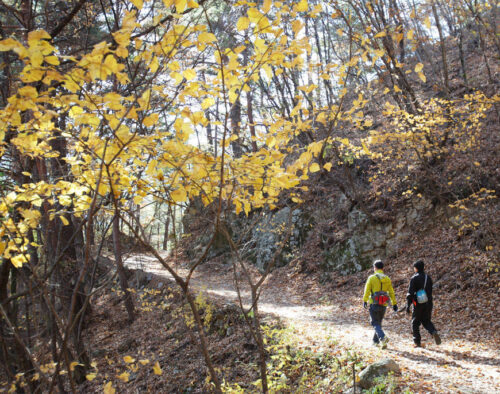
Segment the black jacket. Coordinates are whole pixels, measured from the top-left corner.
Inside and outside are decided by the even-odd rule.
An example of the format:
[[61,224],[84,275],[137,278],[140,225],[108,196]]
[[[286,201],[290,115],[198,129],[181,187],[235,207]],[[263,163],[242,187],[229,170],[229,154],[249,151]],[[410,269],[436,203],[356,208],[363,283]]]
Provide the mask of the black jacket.
[[412,303],[416,304],[416,292],[424,287],[425,279],[426,274],[427,276],[427,280],[425,288],[428,298],[428,302],[432,304],[432,293],[433,283],[431,277],[424,272],[417,273],[411,278],[408,291],[407,298],[407,303],[409,307]]

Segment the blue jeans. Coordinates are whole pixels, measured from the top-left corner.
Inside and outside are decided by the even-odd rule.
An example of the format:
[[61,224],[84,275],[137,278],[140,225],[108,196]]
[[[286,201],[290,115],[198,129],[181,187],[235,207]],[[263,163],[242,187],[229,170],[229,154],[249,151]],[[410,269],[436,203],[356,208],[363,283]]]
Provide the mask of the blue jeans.
[[373,338],[373,342],[378,343],[385,337],[385,333],[382,329],[382,321],[384,317],[386,311],[386,307],[379,305],[371,304],[369,310],[371,321],[371,325],[375,328],[375,333]]

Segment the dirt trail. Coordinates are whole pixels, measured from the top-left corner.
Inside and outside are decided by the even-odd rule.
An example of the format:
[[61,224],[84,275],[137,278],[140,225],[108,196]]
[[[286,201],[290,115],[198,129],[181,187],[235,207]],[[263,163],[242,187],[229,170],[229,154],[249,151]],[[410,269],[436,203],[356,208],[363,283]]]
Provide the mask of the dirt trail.
[[[427,332],[422,329],[424,348],[415,350],[412,346],[409,317],[403,312],[395,314],[389,310],[384,321],[384,330],[390,340],[388,347],[385,351],[370,345],[374,330],[369,324],[368,313],[359,306],[359,299],[350,299],[329,301],[320,293],[298,292],[290,280],[290,286],[266,283],[258,308],[262,313],[279,317],[281,321],[294,328],[298,334],[299,346],[306,346],[323,352],[332,341],[351,349],[373,361],[389,357],[395,359],[401,367],[403,378],[414,392],[423,393],[500,393],[500,345],[489,343],[481,338],[476,342],[461,339],[452,327],[446,327],[446,322],[435,321],[444,342],[439,346],[434,344]],[[209,297],[228,302],[236,302],[237,295],[227,268],[211,267],[211,269],[200,269],[193,278],[192,287],[194,291],[204,291]],[[145,271],[172,280],[171,276],[154,258],[142,255],[129,257],[126,263],[129,267],[140,268]],[[248,303],[248,293],[243,291],[244,302]],[[178,273],[184,275],[186,271],[179,268]]]

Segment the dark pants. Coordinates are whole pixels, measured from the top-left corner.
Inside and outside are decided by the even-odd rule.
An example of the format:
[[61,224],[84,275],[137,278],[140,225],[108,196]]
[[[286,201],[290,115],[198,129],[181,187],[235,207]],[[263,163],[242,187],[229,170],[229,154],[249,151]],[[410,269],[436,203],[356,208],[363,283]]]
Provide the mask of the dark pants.
[[413,339],[415,344],[421,344],[420,325],[422,324],[425,329],[431,334],[433,334],[437,331],[431,321],[432,307],[432,303],[428,302],[429,303],[414,305],[412,317],[412,325]]
[[386,311],[386,307],[372,304],[369,309],[371,321],[371,325],[375,328],[375,333],[373,339],[373,343],[378,343],[385,337],[385,333],[382,329],[382,321],[384,317]]

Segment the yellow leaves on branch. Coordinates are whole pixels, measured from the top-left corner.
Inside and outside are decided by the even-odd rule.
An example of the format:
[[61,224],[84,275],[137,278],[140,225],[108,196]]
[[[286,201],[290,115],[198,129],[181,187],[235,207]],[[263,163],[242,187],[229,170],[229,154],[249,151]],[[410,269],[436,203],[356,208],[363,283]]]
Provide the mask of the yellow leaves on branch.
[[[25,45],[11,38],[0,41],[0,51],[14,51],[25,64],[17,94],[9,99],[9,107],[1,111],[2,131],[12,127],[20,130],[11,141],[21,153],[34,157],[50,157],[55,154],[47,143],[57,130],[59,114],[69,114],[64,132],[73,156],[66,158],[74,184],[87,186],[85,191],[58,188],[42,191],[47,185],[38,184],[24,202],[30,208],[22,212],[23,235],[39,223],[41,202],[47,201],[54,211],[51,219],[70,225],[74,215],[84,215],[95,195],[107,198],[112,191],[119,198],[128,198],[137,204],[147,204],[153,195],[165,203],[179,204],[197,196],[206,204],[218,196],[234,201],[235,209],[248,214],[250,209],[274,205],[283,189],[298,189],[301,181],[322,170],[330,171],[333,163],[317,164],[325,141],[316,141],[296,152],[299,158],[289,159],[295,148],[288,145],[304,132],[314,132],[314,120],[326,126],[333,119],[332,108],[309,108],[307,102],[299,99],[287,118],[270,111],[254,122],[257,134],[250,139],[248,122],[241,120],[239,139],[226,138],[226,145],[196,146],[194,133],[211,126],[219,131],[225,126],[220,119],[214,120],[214,106],[229,108],[262,80],[266,83],[291,70],[306,71],[307,55],[313,51],[304,34],[304,13],[312,14],[322,9],[305,0],[279,5],[269,0],[243,7],[235,28],[249,35],[247,42],[239,47],[217,52],[216,38],[207,24],[196,25],[184,24],[181,15],[175,15],[176,23],[164,27],[163,37],[154,43],[146,37],[131,39],[138,28],[137,15],[141,15],[141,25],[149,6],[142,0],[131,0],[119,30],[113,32],[113,43],[102,42],[78,58],[62,58],[53,48],[47,32],[31,32]],[[347,69],[362,62],[367,66],[386,55],[384,49],[366,48],[343,65],[330,65],[321,69],[317,80],[306,85],[299,83],[297,96],[315,98],[315,93],[324,81],[346,80]],[[133,63],[144,72],[145,81],[151,81],[144,90],[124,89],[130,97],[114,88],[116,80],[122,86],[129,84],[126,63]],[[369,128],[372,121],[366,118],[362,110],[364,99],[359,97],[352,112],[344,111],[338,119]],[[178,14],[199,5],[193,0],[163,0],[169,12]],[[367,144],[355,147],[346,139],[335,142],[343,153],[370,154]],[[237,158],[231,156],[231,142],[245,144],[250,141],[258,148]],[[16,265],[24,264],[22,249],[12,250],[4,243],[3,252],[12,254]],[[197,64],[191,61],[197,51],[205,50],[215,60]],[[30,82],[41,81],[48,87],[58,84],[65,88],[48,93]],[[18,115],[24,111],[36,113],[39,118],[26,122]],[[282,23],[287,23],[296,38],[283,34]],[[347,94],[347,88],[339,84],[339,98]],[[103,162],[109,171],[100,177],[99,170]],[[374,35],[380,39],[389,33],[383,31]],[[283,19],[285,12],[296,16]],[[126,363],[136,362],[127,355]],[[65,69],[57,66],[64,59]],[[161,19],[152,19],[148,22],[155,24]],[[221,169],[225,176],[223,183],[220,177]],[[423,69],[415,68],[420,77]],[[223,157],[219,148],[226,149]],[[96,91],[88,92],[89,85]]]

